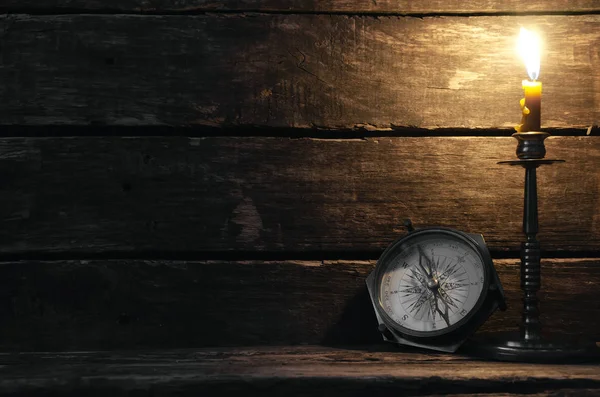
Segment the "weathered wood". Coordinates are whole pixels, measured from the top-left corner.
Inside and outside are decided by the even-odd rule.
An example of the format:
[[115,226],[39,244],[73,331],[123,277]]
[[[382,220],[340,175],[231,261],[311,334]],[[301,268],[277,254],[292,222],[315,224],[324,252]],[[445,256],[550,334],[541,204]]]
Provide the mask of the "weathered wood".
[[54,0],[50,6],[45,0],[3,0],[0,6],[5,10],[58,12],[62,9],[75,10],[148,12],[174,11],[181,12],[206,11],[264,11],[287,12],[325,12],[423,14],[450,13],[504,13],[523,12],[550,13],[591,12],[600,11],[599,3],[594,0],[571,0],[567,2],[563,0],[531,0],[526,2],[518,0],[487,0],[483,1],[453,0],[429,0],[425,1],[399,0],[358,1],[352,0],[320,0],[314,1],[298,0],[154,0],[150,2],[142,0]]
[[[273,138],[91,137],[87,138],[0,138],[0,168],[4,174],[0,194],[0,253],[33,255],[46,252],[93,253],[166,253],[223,252],[233,250],[251,252],[332,252],[350,259],[354,252],[369,252],[373,258],[405,230],[399,226],[404,218],[411,218],[417,227],[446,226],[484,234],[492,250],[518,250],[523,239],[521,229],[524,170],[495,164],[500,160],[513,158],[516,145],[514,138],[375,138],[363,140],[334,140]],[[545,251],[600,251],[599,185],[600,137],[553,137],[548,140],[548,157],[567,159],[567,163],[539,169],[540,239]]]
[[217,349],[127,352],[38,353],[34,354],[0,355],[2,381],[0,391],[3,395],[36,396],[40,395],[97,396],[109,394],[115,396],[196,395],[275,395],[298,396],[317,395],[350,396],[377,395],[438,395],[504,393],[509,396],[536,393],[540,395],[572,395],[569,393],[600,391],[600,365],[593,363],[573,366],[557,365],[533,365],[477,361],[456,355],[430,355],[371,350],[367,348],[347,350],[308,346],[252,349]]
[[[383,344],[365,285],[365,279],[374,266],[374,261],[258,261],[236,262],[214,261],[202,262],[123,260],[94,260],[90,261],[19,262],[0,264],[0,351],[38,351],[153,348],[278,344]],[[597,259],[543,260],[542,318],[545,329],[561,334],[600,340],[600,297],[597,287],[600,283],[600,265]],[[520,322],[521,298],[517,260],[496,260],[495,264],[508,297],[508,311],[494,313],[481,331],[515,330]]]
[[27,125],[71,124],[92,125],[249,125],[299,127],[384,129],[411,126],[423,128],[512,128],[520,119],[521,80],[526,77],[525,68],[514,52],[518,25],[537,26],[546,35],[541,79],[544,83],[543,126],[550,128],[585,128],[599,123],[600,115],[597,104],[600,90],[600,15],[512,17],[508,16],[424,18],[404,17],[353,17],[334,15],[223,14],[190,16],[86,15],[33,16],[9,15],[1,20],[2,42],[0,101],[0,124]]

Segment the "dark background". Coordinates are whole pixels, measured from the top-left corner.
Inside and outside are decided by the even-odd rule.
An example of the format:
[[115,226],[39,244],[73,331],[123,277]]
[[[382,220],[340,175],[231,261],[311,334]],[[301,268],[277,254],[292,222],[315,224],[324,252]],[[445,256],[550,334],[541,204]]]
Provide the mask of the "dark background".
[[508,329],[519,323],[518,253],[521,235],[523,170],[495,164],[515,157],[516,142],[509,136],[520,119],[521,80],[527,77],[514,45],[521,25],[538,28],[544,35],[542,127],[554,135],[547,141],[548,156],[568,162],[539,170],[540,238],[544,252],[542,310],[545,327],[569,334],[600,338],[600,301],[598,297],[600,241],[599,193],[600,7],[596,1],[319,1],[249,0],[245,1],[161,0],[2,0],[0,8],[0,166],[0,348],[4,351],[43,351],[256,345],[381,343],[363,281],[384,248],[404,232],[400,222],[409,217],[417,227],[440,225],[485,234],[508,296],[509,311],[495,314],[483,328],[490,330]]

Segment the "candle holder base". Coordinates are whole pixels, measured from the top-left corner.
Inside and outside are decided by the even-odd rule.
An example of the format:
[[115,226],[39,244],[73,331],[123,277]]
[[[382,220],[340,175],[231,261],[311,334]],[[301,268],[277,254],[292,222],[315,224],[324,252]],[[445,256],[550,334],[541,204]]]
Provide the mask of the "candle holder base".
[[538,363],[567,363],[600,362],[600,348],[597,343],[577,340],[569,341],[563,336],[557,336],[532,340],[526,340],[517,332],[499,332],[475,337],[472,341],[464,346],[464,352],[477,357],[504,361]]

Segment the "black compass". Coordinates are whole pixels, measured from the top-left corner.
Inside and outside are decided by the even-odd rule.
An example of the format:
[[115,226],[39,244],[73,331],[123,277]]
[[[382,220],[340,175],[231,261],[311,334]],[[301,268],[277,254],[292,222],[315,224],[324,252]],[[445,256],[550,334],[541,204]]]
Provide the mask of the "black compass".
[[411,226],[409,234],[391,244],[382,255],[373,271],[366,280],[379,323],[379,328],[386,340],[397,343],[450,352],[455,351],[496,309],[505,307],[504,295],[483,236],[445,228],[428,228],[415,231]]

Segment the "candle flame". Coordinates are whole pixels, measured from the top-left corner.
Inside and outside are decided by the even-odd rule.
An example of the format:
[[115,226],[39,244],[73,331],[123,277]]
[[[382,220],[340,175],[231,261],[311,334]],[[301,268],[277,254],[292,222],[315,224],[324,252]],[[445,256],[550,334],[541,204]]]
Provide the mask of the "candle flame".
[[518,50],[521,57],[525,63],[528,74],[531,80],[535,80],[539,77],[541,52],[541,41],[538,34],[521,27],[518,45]]

